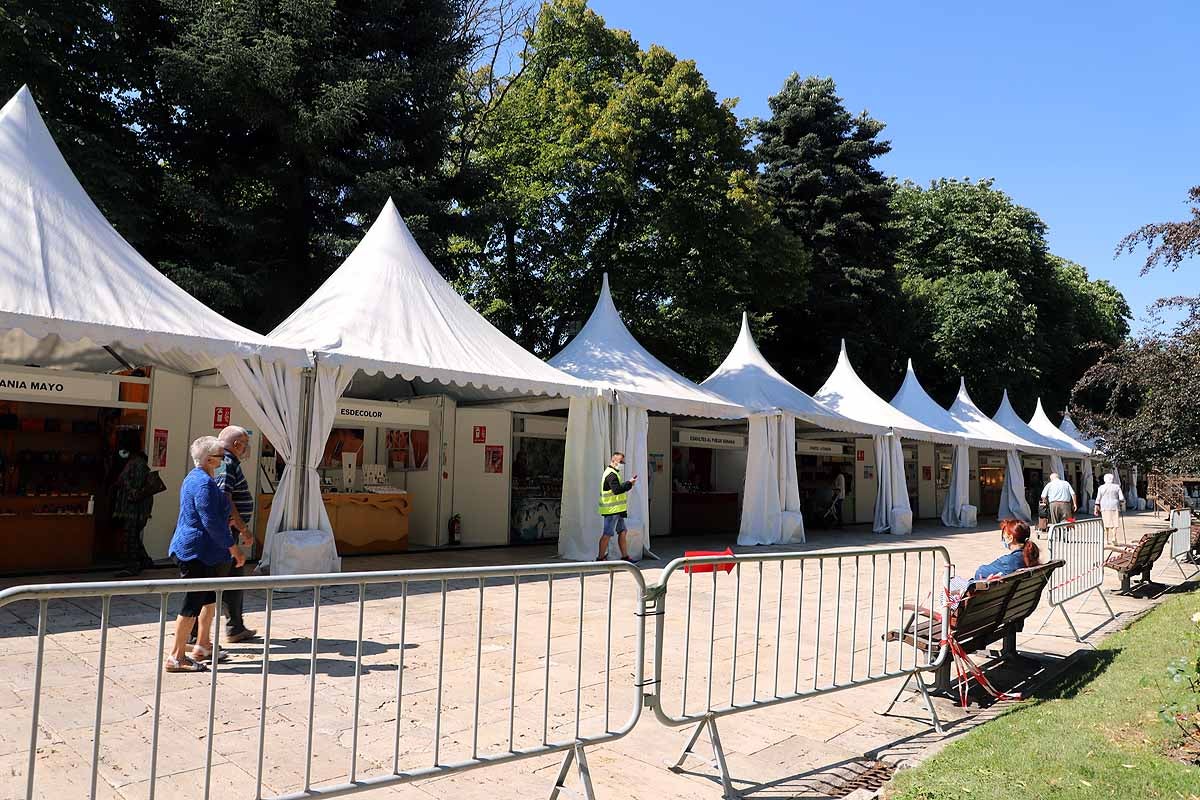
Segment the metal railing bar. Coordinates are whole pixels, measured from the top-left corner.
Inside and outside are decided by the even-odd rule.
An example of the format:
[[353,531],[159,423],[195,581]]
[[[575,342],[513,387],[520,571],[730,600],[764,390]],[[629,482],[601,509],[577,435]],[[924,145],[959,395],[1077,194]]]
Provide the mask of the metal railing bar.
[[265,757],[266,712],[267,706],[270,650],[271,636],[271,627],[273,612],[273,591],[268,589],[265,594],[265,614],[263,640],[263,660],[259,716],[259,732],[256,775],[256,787],[255,800],[262,800],[262,787]]
[[[151,753],[149,769],[148,794],[148,800],[154,800],[156,788],[157,766],[157,758],[161,713],[162,680],[165,669],[164,665],[156,658],[153,662],[156,668],[151,740]],[[166,626],[168,594],[164,593],[160,595],[158,648],[156,652],[160,654],[165,651]]]
[[316,586],[313,590],[313,609],[309,682],[309,689],[306,742],[305,777],[304,784],[305,792],[311,788],[311,775],[313,748],[313,740],[316,675],[317,656],[319,645],[319,617],[321,594],[321,586]]
[[[220,633],[222,628],[221,619],[223,596],[223,590],[218,588],[215,594],[210,670],[211,674],[207,729],[205,761],[205,774],[203,794],[204,800],[208,800],[211,793],[211,774],[214,730],[216,713],[216,706],[217,686],[220,658]],[[198,630],[197,641],[201,638]]]
[[106,596],[102,600],[100,636],[97,677],[97,689],[94,718],[92,757],[89,796],[91,800],[95,800],[96,795],[99,764],[105,676],[109,619],[111,598]]
[[366,600],[366,584],[359,584],[359,589],[356,648],[355,657],[354,687],[349,782],[354,783],[357,776],[357,753],[361,697],[362,654],[364,634],[364,623]]

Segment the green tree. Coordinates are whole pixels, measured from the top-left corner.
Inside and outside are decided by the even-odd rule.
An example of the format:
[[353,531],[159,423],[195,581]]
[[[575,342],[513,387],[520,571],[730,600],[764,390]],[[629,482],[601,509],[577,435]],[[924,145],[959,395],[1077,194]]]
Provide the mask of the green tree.
[[783,372],[806,388],[818,387],[831,370],[841,337],[848,340],[863,378],[881,392],[893,391],[901,362],[898,322],[902,315],[897,307],[898,287],[893,267],[893,236],[890,229],[892,185],[872,162],[890,151],[890,143],[880,138],[884,125],[864,112],[851,116],[831,79],[791,75],[770,102],[771,118],[755,122],[758,144],[755,154],[762,167],[761,189],[773,200],[777,220],[812,252],[812,274],[807,296],[780,321],[778,337],[763,348]]
[[1072,385],[1106,348],[1118,345],[1128,333],[1129,308],[1122,295],[1107,281],[1091,281],[1084,267],[1048,253],[1045,224],[1035,212],[1019,205],[990,181],[939,179],[924,188],[908,181],[897,187],[892,203],[896,241],[896,267],[903,290],[913,356],[930,392],[944,403],[951,401],[961,376],[966,378],[975,400],[988,410],[998,405],[1002,391],[1008,389],[1019,412],[1029,415],[1039,395],[1050,410],[1064,408]]
[[7,101],[24,83],[28,85],[58,146],[91,197],[122,234],[136,246],[145,246],[156,233],[151,216],[157,184],[156,168],[133,130],[133,99],[151,83],[152,62],[139,21],[143,3],[126,1],[66,3],[10,0],[0,6],[0,103]]
[[436,258],[445,234],[447,197],[440,175],[453,119],[452,90],[471,43],[460,34],[460,5],[452,0],[357,0],[335,3],[324,0],[249,0],[235,3],[195,3],[188,0],[163,0],[163,20],[170,33],[155,53],[160,81],[144,119],[147,139],[164,167],[161,216],[168,221],[162,244],[164,270],[204,298],[242,321],[268,328],[305,299],[346,255],[390,194]]
[[457,245],[468,267],[461,285],[499,327],[542,356],[558,351],[594,305],[602,271],[610,274],[613,291],[631,328],[655,354],[693,377],[702,377],[729,348],[743,306],[762,313],[782,308],[804,282],[805,259],[796,241],[772,221],[768,205],[758,190],[746,132],[732,112],[733,103],[719,101],[695,65],[657,46],[642,50],[627,32],[612,29],[581,0],[559,0],[543,5],[520,67],[492,114],[476,154],[478,171],[491,177],[468,213],[474,234]]

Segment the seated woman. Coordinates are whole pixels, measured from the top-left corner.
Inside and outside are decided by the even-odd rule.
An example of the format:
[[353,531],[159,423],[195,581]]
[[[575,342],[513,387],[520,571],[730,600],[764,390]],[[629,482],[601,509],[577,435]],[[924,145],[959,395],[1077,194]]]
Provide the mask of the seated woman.
[[1038,546],[1031,539],[1031,530],[1029,524],[1016,519],[1005,519],[1000,522],[1002,542],[1008,552],[991,562],[980,566],[970,580],[960,577],[953,578],[949,587],[951,594],[960,595],[965,592],[971,583],[1005,576],[1024,568],[1035,566],[1039,563],[1040,553]]

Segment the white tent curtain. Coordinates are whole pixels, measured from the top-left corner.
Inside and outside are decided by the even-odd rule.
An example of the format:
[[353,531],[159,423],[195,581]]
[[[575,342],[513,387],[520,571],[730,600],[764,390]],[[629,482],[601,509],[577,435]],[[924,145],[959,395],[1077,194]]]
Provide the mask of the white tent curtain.
[[268,542],[274,533],[282,529],[297,528],[299,521],[294,511],[298,495],[298,486],[295,469],[294,445],[299,439],[301,411],[300,405],[303,376],[302,370],[265,362],[258,357],[246,361],[230,357],[220,362],[220,371],[235,397],[261,431],[272,443],[285,465],[275,489],[275,498],[266,524],[265,535]]
[[[612,449],[625,453],[624,479],[629,480],[635,475],[640,477],[628,494],[627,502],[628,506],[626,523],[628,531],[628,548],[630,557],[635,561],[641,560],[644,549],[649,549],[650,536],[649,525],[649,478],[647,438],[648,434],[648,413],[646,409],[618,403],[612,406]],[[615,536],[610,542],[609,559],[615,559],[621,557],[618,542]],[[599,479],[593,486],[594,501],[599,501]],[[606,452],[601,458],[606,462],[612,452]]]
[[753,415],[749,419],[749,440],[741,519],[737,544],[745,546],[778,544],[782,537],[782,508],[780,494],[780,461],[778,452],[780,441],[780,416]]
[[891,468],[890,473],[892,502],[889,519],[891,533],[895,535],[908,535],[912,530],[913,517],[907,487],[904,465],[904,457],[901,438],[894,433],[890,438],[890,446]]
[[1009,449],[1006,453],[1006,468],[998,511],[998,519],[1007,519],[1012,518],[1019,519],[1028,523],[1032,522],[1029,505],[1026,496],[1023,469],[1020,456],[1016,449]]
[[599,487],[605,465],[604,451],[609,448],[610,404],[605,397],[570,398],[569,405],[563,479],[562,506],[558,550],[560,557],[575,561],[591,561],[595,559],[603,522],[597,510]]
[[1057,454],[1053,454],[1051,457],[1051,471],[1056,474],[1065,481],[1066,477],[1065,465],[1061,456]]
[[896,535],[906,535],[912,531],[912,516],[904,470],[904,456],[900,437],[893,434],[873,436],[874,449],[877,467],[878,488],[875,509],[874,532],[889,532]]
[[325,446],[337,415],[337,402],[349,384],[355,372],[353,368],[320,364],[314,369],[308,452],[306,462],[305,478],[307,482],[306,501],[300,511],[298,530],[321,530],[332,533],[332,527],[321,496],[318,468],[324,453]]
[[1082,491],[1083,497],[1080,498],[1080,509],[1089,512],[1092,510],[1095,487],[1095,481],[1092,460],[1086,457],[1082,461]]
[[776,455],[779,465],[778,471],[782,522],[783,527],[781,537],[783,543],[805,543],[806,537],[799,493],[796,457],[796,416],[784,413],[779,421],[779,445]]
[[877,533],[887,532],[890,528],[889,511],[892,505],[892,486],[890,478],[891,464],[889,456],[888,435],[876,435],[872,437],[875,462],[877,469],[877,492],[874,515],[873,531]]
[[955,446],[949,490],[941,514],[942,523],[949,527],[962,527],[961,507],[969,503],[969,447],[964,444]]

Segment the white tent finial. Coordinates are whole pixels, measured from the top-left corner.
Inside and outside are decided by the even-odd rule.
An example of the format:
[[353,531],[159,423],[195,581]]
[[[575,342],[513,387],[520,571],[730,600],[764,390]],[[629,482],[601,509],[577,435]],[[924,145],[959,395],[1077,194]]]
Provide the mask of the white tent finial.
[[911,357],[907,359],[907,373],[915,373]]
[[960,391],[965,391],[965,377],[961,376],[960,377]]
[[848,356],[845,337],[840,339],[840,356],[848,359]]

